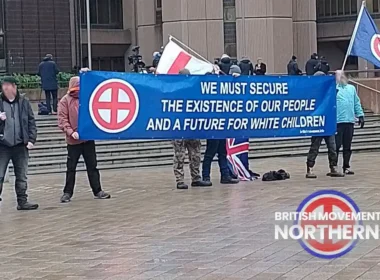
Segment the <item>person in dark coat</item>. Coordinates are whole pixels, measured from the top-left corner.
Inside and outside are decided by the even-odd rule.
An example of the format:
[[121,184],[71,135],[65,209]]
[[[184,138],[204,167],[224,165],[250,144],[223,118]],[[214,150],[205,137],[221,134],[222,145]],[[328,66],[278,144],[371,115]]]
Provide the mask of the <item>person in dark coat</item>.
[[267,68],[265,63],[263,63],[261,58],[258,58],[257,63],[255,66],[254,71],[255,74],[258,75],[265,75],[267,70],[266,68]]
[[228,75],[230,69],[233,64],[230,57],[226,54],[223,54],[220,60],[219,65],[218,65],[220,69],[223,73],[221,74]]
[[330,70],[330,67],[327,61],[327,59],[323,56],[321,56],[320,60],[316,68],[317,71],[321,71],[322,72],[326,75],[328,75]]
[[318,56],[316,53],[313,53],[311,56],[311,57],[307,62],[305,66],[306,75],[311,76],[312,76],[318,71],[317,67],[319,63]]
[[238,66],[241,70],[241,75],[246,75],[248,76],[253,75],[254,71],[252,62],[247,57],[243,57]]
[[299,69],[297,61],[297,57],[293,55],[291,60],[289,62],[287,66],[288,75],[302,75],[302,71]]
[[[53,60],[53,56],[48,53],[39,66],[38,74],[41,78],[42,88],[45,92],[46,102],[48,111],[53,114],[57,114],[58,96],[57,98],[58,86],[57,75],[59,71],[57,64]],[[52,111],[51,104],[52,99],[53,110]]]

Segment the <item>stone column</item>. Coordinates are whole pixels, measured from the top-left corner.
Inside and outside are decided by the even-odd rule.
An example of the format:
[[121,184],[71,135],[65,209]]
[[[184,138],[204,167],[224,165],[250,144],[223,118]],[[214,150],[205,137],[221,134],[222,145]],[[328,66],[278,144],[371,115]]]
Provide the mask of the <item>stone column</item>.
[[245,55],[255,62],[258,57],[261,57],[267,65],[268,73],[286,73],[287,65],[293,54],[293,31],[292,8],[292,0],[236,0],[237,18],[237,47],[238,59]]
[[136,0],[137,20],[136,24],[137,26],[137,43],[141,48],[140,53],[143,57],[144,61],[149,65],[153,59],[153,55],[152,57],[154,51],[159,51],[162,44],[162,29],[161,25],[156,23],[156,9],[155,0]]
[[204,57],[213,62],[213,58],[220,57],[223,53],[224,46],[223,31],[223,11],[222,0],[162,0],[163,41],[166,45],[169,35],[171,35],[175,37]]
[[310,57],[311,53],[317,52],[317,37],[316,14],[316,0],[293,0],[293,40],[294,46],[293,51],[295,56],[296,55],[298,59],[299,66],[304,72],[304,67],[306,62]]

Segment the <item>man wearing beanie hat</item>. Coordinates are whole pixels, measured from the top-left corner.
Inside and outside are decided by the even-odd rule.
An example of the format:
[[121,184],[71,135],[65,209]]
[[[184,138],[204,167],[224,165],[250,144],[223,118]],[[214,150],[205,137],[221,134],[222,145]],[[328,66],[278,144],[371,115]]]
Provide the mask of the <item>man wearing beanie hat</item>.
[[[67,148],[68,152],[67,162],[66,181],[61,200],[62,203],[66,203],[70,202],[74,192],[77,165],[81,155],[83,156],[91,189],[95,198],[102,199],[108,199],[112,196],[102,190],[99,171],[97,167],[97,162],[95,141],[86,141],[80,140],[80,137],[77,131],[78,127],[79,94],[80,86],[79,77],[75,76],[70,79],[69,84],[69,89],[66,95],[61,100],[58,107],[58,126],[66,135]],[[88,71],[88,69],[83,69],[80,71]]]
[[33,148],[35,142],[37,137],[37,131],[33,112],[29,101],[19,94],[17,87],[15,77],[5,77],[2,82],[2,91],[0,97],[0,174],[0,196],[2,191],[5,175],[10,159],[12,161],[16,178],[15,183],[16,197],[17,195],[18,210],[34,210],[38,208],[38,204],[29,203],[27,199],[27,174],[28,168],[29,150]]
[[[307,158],[307,169],[306,178],[310,179],[314,179],[318,177],[313,173],[313,168],[315,164],[316,159],[319,153],[320,145],[321,147],[322,140],[324,140],[328,149],[328,156],[330,171],[326,176],[335,177],[344,177],[344,174],[337,171],[338,158],[336,149],[335,134],[330,136],[324,136],[326,137],[318,136],[313,136],[311,139],[311,144]],[[314,76],[325,76],[325,73],[319,71],[314,74]]]

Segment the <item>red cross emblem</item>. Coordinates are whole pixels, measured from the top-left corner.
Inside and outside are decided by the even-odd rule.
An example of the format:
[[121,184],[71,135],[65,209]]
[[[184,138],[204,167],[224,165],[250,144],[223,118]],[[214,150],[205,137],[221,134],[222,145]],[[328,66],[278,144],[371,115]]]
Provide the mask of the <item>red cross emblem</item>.
[[137,93],[133,86],[127,82],[119,79],[111,79],[105,81],[98,85],[91,95],[89,107],[91,117],[97,127],[103,131],[110,133],[118,133],[126,130],[133,124],[137,117],[139,109],[139,101]]
[[380,35],[378,34],[376,34],[372,37],[371,42],[371,49],[372,53],[375,57],[377,59],[380,61]]
[[[355,244],[356,240],[351,239],[341,240],[336,239],[333,234],[330,235],[334,238],[330,239],[329,228],[337,230],[335,229],[342,228],[338,226],[350,225],[351,226],[359,224],[360,221],[348,219],[339,219],[335,220],[325,219],[322,220],[318,218],[315,220],[298,220],[297,224],[304,228],[306,225],[319,226],[328,226],[330,227],[323,230],[324,239],[322,240],[304,239],[300,240],[302,246],[310,253],[316,256],[324,258],[334,258],[345,254],[351,250]],[[347,214],[351,215],[359,212],[357,205],[347,196],[339,192],[333,191],[321,191],[311,195],[303,201],[297,210],[297,212],[310,214],[314,213],[316,218],[320,214],[330,215],[328,213],[334,213],[339,217],[347,217]]]

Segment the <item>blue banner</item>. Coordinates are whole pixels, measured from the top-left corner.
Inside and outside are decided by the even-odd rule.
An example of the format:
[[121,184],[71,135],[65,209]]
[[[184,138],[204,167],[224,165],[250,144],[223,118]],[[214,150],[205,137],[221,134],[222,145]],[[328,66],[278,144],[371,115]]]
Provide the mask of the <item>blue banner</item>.
[[336,130],[336,89],[334,77],[328,76],[315,77],[279,76],[263,76],[241,77],[206,75],[199,76],[134,74],[90,71],[81,75],[80,92],[79,126],[78,131],[81,139],[86,140],[131,139],[174,139],[187,138],[206,139],[283,137],[306,136],[324,136],[333,135]]

